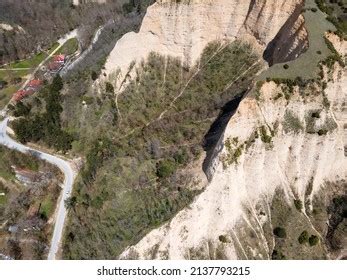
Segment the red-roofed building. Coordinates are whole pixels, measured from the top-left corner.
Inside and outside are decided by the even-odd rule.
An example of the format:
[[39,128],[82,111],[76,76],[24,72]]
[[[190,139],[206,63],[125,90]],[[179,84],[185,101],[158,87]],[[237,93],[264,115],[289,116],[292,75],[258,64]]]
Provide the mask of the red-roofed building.
[[32,89],[27,89],[29,90],[21,90],[17,91],[14,95],[14,100],[17,102],[21,100],[27,96],[34,94],[36,92]]
[[37,79],[34,79],[30,81],[27,86],[28,88],[37,89],[42,85],[42,81]]
[[25,90],[21,90],[17,91],[14,95],[14,100],[18,102],[19,101],[24,98],[25,94]]
[[58,72],[63,66],[64,65],[58,62],[53,62],[55,61],[51,62],[48,65],[48,70],[52,72]]
[[61,54],[59,55],[55,55],[53,59],[53,62],[62,63],[64,64],[65,62],[65,55]]

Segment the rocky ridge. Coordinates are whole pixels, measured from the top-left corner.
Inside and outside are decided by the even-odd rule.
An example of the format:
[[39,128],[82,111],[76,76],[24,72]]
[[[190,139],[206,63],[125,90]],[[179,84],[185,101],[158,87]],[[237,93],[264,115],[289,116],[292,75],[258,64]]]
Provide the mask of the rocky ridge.
[[292,50],[292,56],[297,54],[296,51],[301,51],[305,45],[305,32],[302,24],[303,19],[300,15],[303,4],[302,0],[287,1],[283,0],[278,1],[232,0],[210,0],[176,1],[161,0],[149,7],[139,32],[131,32],[124,35],[118,42],[106,61],[105,68],[105,74],[111,77],[117,86],[121,85],[134,62],[139,63],[142,59],[146,59],[150,52],[154,52],[180,58],[185,65],[191,65],[196,62],[209,42],[217,40],[234,40],[238,38],[251,42],[261,53],[279,32],[283,26],[282,34],[288,32],[295,33],[300,32],[301,40],[295,36],[284,44]]
[[[324,213],[326,209],[319,209],[317,200],[326,203],[331,194],[346,195],[347,158],[345,152],[347,144],[346,129],[347,110],[346,105],[347,97],[344,93],[347,86],[347,71],[336,64],[327,84],[324,95],[320,86],[312,84],[302,90],[297,86],[289,100],[284,97],[285,87],[269,81],[263,84],[255,95],[251,94],[242,101],[237,112],[231,119],[216,151],[214,159],[210,165],[211,181],[203,192],[190,207],[180,212],[172,221],[153,231],[138,243],[124,252],[121,258],[198,259],[204,258],[249,259],[268,259],[272,257],[280,241],[273,237],[273,229],[279,225],[286,227],[292,245],[298,247],[294,253],[287,249],[285,255],[291,258],[317,258],[336,257],[340,252],[330,252],[326,239],[328,231],[327,221],[316,217],[317,213]],[[319,247],[299,247],[297,238],[301,230],[307,230],[320,237]],[[331,35],[336,44],[336,48],[347,52],[347,44]],[[291,222],[287,215],[295,216],[295,232],[291,232]],[[301,204],[302,209],[295,210],[296,204]]]

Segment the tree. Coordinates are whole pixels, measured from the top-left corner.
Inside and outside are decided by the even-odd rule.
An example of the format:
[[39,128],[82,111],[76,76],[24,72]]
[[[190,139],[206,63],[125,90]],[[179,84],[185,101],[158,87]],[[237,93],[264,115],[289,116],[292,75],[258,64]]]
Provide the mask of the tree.
[[24,105],[20,100],[16,105],[14,109],[14,111],[13,113],[15,117],[26,116],[28,116],[31,110],[31,106],[29,104],[28,106]]
[[91,72],[91,77],[94,82],[98,77],[98,74],[94,71]]
[[114,93],[114,88],[112,84],[108,82],[106,82],[106,92],[109,93]]
[[65,200],[65,207],[68,209],[73,209],[75,206],[77,202],[77,198],[74,196],[72,197],[71,197]]
[[56,75],[53,80],[51,86],[51,90],[57,92],[59,92],[63,87],[63,81],[60,75]]
[[280,238],[286,238],[286,232],[284,228],[280,227],[276,227],[273,232],[274,234],[275,235]]
[[294,200],[294,204],[297,210],[301,212],[303,208],[303,204],[301,200]]

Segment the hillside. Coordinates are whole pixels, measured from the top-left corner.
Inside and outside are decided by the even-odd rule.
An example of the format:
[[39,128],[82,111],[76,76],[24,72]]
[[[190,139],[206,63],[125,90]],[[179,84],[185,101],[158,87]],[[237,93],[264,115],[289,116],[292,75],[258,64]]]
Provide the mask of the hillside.
[[[299,0],[289,1],[231,1],[224,0],[210,1],[184,1],[177,3],[173,1],[158,1],[153,5],[149,7],[146,16],[138,33],[132,32],[128,33],[121,39],[117,43],[107,60],[105,66],[105,73],[116,75],[116,81],[119,85],[126,75],[130,65],[134,61],[140,62],[142,58],[146,58],[150,52],[154,52],[180,58],[187,66],[195,63],[208,43],[215,40],[233,40],[240,38],[251,43],[261,52],[278,33],[283,25],[286,23],[285,34],[299,32],[297,25],[303,22],[300,13],[304,2]],[[301,50],[299,46],[293,46],[292,57]],[[288,45],[299,45],[298,41],[293,43],[289,38]],[[305,40],[304,34],[301,40]]]
[[46,1],[32,0],[2,0],[0,3],[0,65],[8,63],[12,61],[26,58],[35,53],[40,52],[52,46],[57,40],[61,36],[76,28],[81,27],[79,36],[83,39],[83,47],[89,45],[92,36],[97,28],[110,20],[121,20],[128,15],[124,10],[123,5],[129,2],[125,0],[107,1],[91,1],[87,2],[83,5],[74,6],[71,0],[50,0]]
[[[347,143],[346,132],[346,96],[344,92],[347,80],[347,72],[336,65],[329,81],[323,95],[321,87],[314,83],[301,87],[295,87],[287,100],[283,93],[285,86],[269,82],[261,86],[257,95],[249,94],[241,103],[237,111],[228,124],[224,133],[219,142],[209,166],[210,181],[203,193],[186,209],[180,212],[172,221],[153,231],[136,245],[122,254],[123,259],[136,256],[140,258],[201,259],[267,259],[276,258],[299,259],[314,259],[337,258],[346,246],[346,241],[344,237],[345,224],[342,220],[345,214],[333,208],[345,207],[347,186],[345,179],[347,162],[345,152]],[[308,236],[319,236],[319,243],[313,246],[301,244],[298,239],[305,230]],[[286,237],[273,235],[276,228],[284,229]],[[343,49],[347,51],[347,44],[343,43]]]
[[[347,155],[346,67],[347,49],[344,17],[347,3],[321,0],[196,0],[96,1],[60,2],[77,36],[74,40],[75,47],[66,66],[49,76],[42,74],[42,86],[19,102],[12,100],[2,112],[14,133],[15,141],[47,152],[79,175],[69,177],[69,187],[59,204],[62,217],[56,224],[60,230],[54,241],[53,258],[76,259],[346,259]],[[29,34],[35,20],[17,21],[3,20],[0,34],[10,34],[9,26],[17,30],[20,26]],[[18,59],[10,56],[7,52],[3,59]],[[62,24],[56,34],[66,29]],[[42,4],[42,9],[54,10]],[[51,38],[43,36],[49,43],[55,35]],[[5,48],[15,49],[6,43]]]
[[62,181],[62,175],[58,169],[30,154],[22,154],[8,149],[1,146],[0,149],[0,259],[8,258],[11,259],[45,259],[47,255],[48,251],[55,207],[54,207],[59,197],[60,185]]

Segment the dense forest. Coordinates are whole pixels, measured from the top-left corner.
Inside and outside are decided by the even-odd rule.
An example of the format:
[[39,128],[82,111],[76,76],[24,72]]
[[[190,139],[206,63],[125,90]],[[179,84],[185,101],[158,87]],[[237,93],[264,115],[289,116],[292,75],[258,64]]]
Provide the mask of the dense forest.
[[12,61],[25,58],[31,54],[48,48],[55,43],[58,38],[77,27],[81,27],[79,31],[83,46],[86,47],[89,43],[96,29],[110,20],[122,20],[130,15],[136,14],[140,15],[150,0],[111,0],[101,4],[92,2],[77,6],[72,5],[72,0],[49,0],[45,1],[35,0],[0,0],[0,24],[11,25],[10,29],[0,28],[0,65]]

